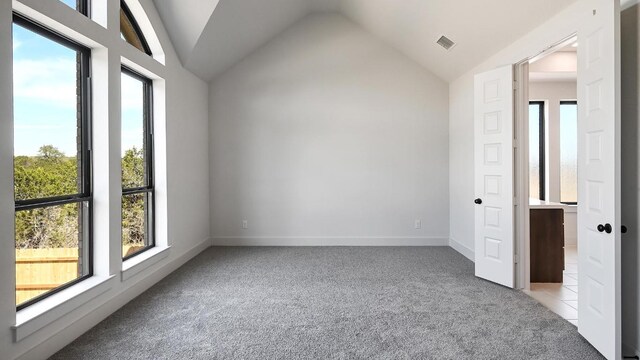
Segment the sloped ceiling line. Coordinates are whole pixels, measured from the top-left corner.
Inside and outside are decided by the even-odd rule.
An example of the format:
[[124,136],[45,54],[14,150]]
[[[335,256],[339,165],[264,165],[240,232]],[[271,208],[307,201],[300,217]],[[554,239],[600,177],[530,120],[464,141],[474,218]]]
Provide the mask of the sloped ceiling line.
[[204,28],[210,20],[220,0],[210,0],[206,1],[198,0],[153,0],[166,27],[172,42],[182,63],[186,63],[189,54],[191,54],[203,32]]
[[[313,12],[340,12],[352,21],[398,50],[444,80],[449,81],[453,80],[527,33],[576,0],[401,0],[158,0],[153,0],[158,9],[183,64],[188,69],[206,81],[210,81],[298,21]],[[435,43],[442,34],[456,41],[457,45],[448,52]]]

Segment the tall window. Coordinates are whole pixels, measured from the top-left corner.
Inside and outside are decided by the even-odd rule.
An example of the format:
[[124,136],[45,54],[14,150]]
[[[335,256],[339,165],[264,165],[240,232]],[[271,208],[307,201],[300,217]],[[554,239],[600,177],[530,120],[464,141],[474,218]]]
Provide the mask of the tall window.
[[88,93],[90,70],[90,50],[56,34],[18,15],[14,15],[13,33],[14,149],[15,243],[16,255],[16,305],[21,309],[51,294],[92,275],[91,258],[91,224],[92,206],[89,103]]
[[560,106],[560,194],[561,202],[569,204],[577,204],[577,101],[561,101]]
[[152,82],[141,75],[123,67],[121,76],[122,112],[122,214],[122,252],[125,260],[154,246],[154,210],[153,150],[152,93]]
[[530,197],[542,200],[545,200],[545,110],[543,101],[533,101],[529,103],[529,166],[530,180],[529,185],[530,193]]
[[137,22],[125,2],[121,0],[120,19],[120,29],[121,37],[127,42],[146,54],[151,55],[151,51],[146,40],[143,35]]

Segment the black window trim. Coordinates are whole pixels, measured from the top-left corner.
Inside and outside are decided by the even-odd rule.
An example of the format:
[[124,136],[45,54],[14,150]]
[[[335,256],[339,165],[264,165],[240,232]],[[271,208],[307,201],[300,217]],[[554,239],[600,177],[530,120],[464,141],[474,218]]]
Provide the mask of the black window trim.
[[76,0],[76,10],[82,14],[88,17],[90,17],[91,13],[90,1],[88,0]]
[[122,64],[121,69],[122,73],[127,75],[142,82],[143,86],[143,118],[145,131],[144,136],[144,140],[146,144],[144,155],[146,170],[146,186],[129,188],[122,188],[122,197],[129,195],[146,194],[151,194],[151,215],[149,216],[150,222],[145,230],[148,231],[149,243],[145,248],[134,253],[128,256],[123,256],[121,260],[125,261],[137,256],[155,247],[156,246],[155,235],[156,214],[155,209],[156,200],[155,195],[154,165],[154,148],[153,93],[153,81],[147,77]]
[[80,85],[81,109],[80,113],[81,153],[81,193],[44,198],[21,200],[15,201],[15,212],[74,203],[78,203],[82,212],[86,203],[86,221],[82,223],[89,228],[85,232],[88,237],[86,241],[88,248],[88,273],[82,276],[59,286],[20,304],[16,304],[16,310],[19,311],[62,291],[87,279],[94,275],[93,262],[93,222],[92,165],[91,148],[92,144],[91,113],[91,68],[90,64],[91,50],[83,45],[18,13],[13,12],[13,23],[46,38],[76,51],[81,54],[80,58],[80,73],[81,78]]
[[[562,107],[562,105],[576,105],[577,107],[578,103],[577,100],[563,100],[561,101],[560,102],[560,107]],[[576,205],[579,203],[575,202],[567,202],[559,201],[563,204],[570,205]],[[559,190],[560,196],[560,201],[562,198],[562,187],[561,185]],[[563,119],[559,119],[560,121]],[[561,150],[561,145],[560,148]]]
[[77,0],[77,10],[84,15],[88,17],[90,17],[91,13],[90,1],[88,0]]
[[140,28],[138,23],[136,19],[133,15],[128,6],[124,0],[120,0],[120,4],[121,8],[125,15],[129,20],[136,34],[140,41],[145,53],[150,56],[152,56],[152,53],[144,34]]
[[[81,14],[86,16],[90,18],[91,12],[90,0],[76,0],[76,5],[74,9]],[[71,7],[70,4],[69,7]]]
[[[539,184],[539,199],[543,201],[546,199],[545,193],[546,189],[546,184],[545,186],[546,178],[546,163],[545,158],[546,154],[545,149],[546,145],[545,140],[545,101],[530,101],[528,105],[533,105],[538,106],[539,110],[539,118],[537,119],[539,127],[539,165],[540,169]],[[533,121],[530,118],[529,121]]]

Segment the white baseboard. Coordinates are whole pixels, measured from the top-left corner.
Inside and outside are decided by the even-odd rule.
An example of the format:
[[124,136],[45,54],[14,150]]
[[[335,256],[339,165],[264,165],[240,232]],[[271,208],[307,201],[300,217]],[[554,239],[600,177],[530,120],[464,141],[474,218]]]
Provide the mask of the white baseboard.
[[99,303],[97,300],[94,307],[85,310],[82,314],[76,315],[74,319],[62,326],[57,324],[60,320],[50,325],[56,328],[52,331],[52,336],[16,357],[21,360],[42,359],[48,358],[99,323],[168,275],[211,246],[211,239],[207,238],[167,263],[162,264],[158,263],[149,268],[150,272],[144,276],[144,272],[139,274],[137,282]]
[[212,238],[212,242],[213,246],[449,246],[447,237],[365,237],[367,236],[359,237],[260,237],[221,236]]
[[475,261],[475,254],[474,250],[464,245],[452,238],[450,238],[449,241],[449,246],[467,258],[472,261]]

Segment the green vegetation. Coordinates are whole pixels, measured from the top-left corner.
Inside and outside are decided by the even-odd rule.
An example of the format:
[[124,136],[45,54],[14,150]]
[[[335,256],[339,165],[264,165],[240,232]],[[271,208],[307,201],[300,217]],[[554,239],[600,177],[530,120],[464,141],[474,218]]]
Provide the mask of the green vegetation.
[[[122,204],[122,245],[144,246],[145,242],[145,194],[135,194],[122,197]],[[143,159],[143,150],[134,148],[126,151],[122,159],[122,182],[123,188],[135,188],[145,186],[145,167]]]
[[[15,156],[14,161],[14,187],[16,200],[44,198],[80,193],[78,158],[68,157],[52,145],[43,145],[36,156]],[[80,218],[82,214],[79,203],[16,212],[16,249],[71,248],[77,248],[81,223]],[[132,195],[124,198],[122,203],[123,237],[123,245],[131,245],[140,246],[144,244],[145,208],[145,195]],[[144,164],[142,151],[135,148],[126,151],[122,161],[122,181],[124,187],[139,187],[144,185]]]
[[63,153],[51,145],[45,145],[40,148],[38,155],[33,157],[23,156],[17,156],[14,160],[14,172],[15,200],[21,200],[50,197],[73,194],[79,192],[78,179],[79,179],[77,162],[75,158],[65,157]]

